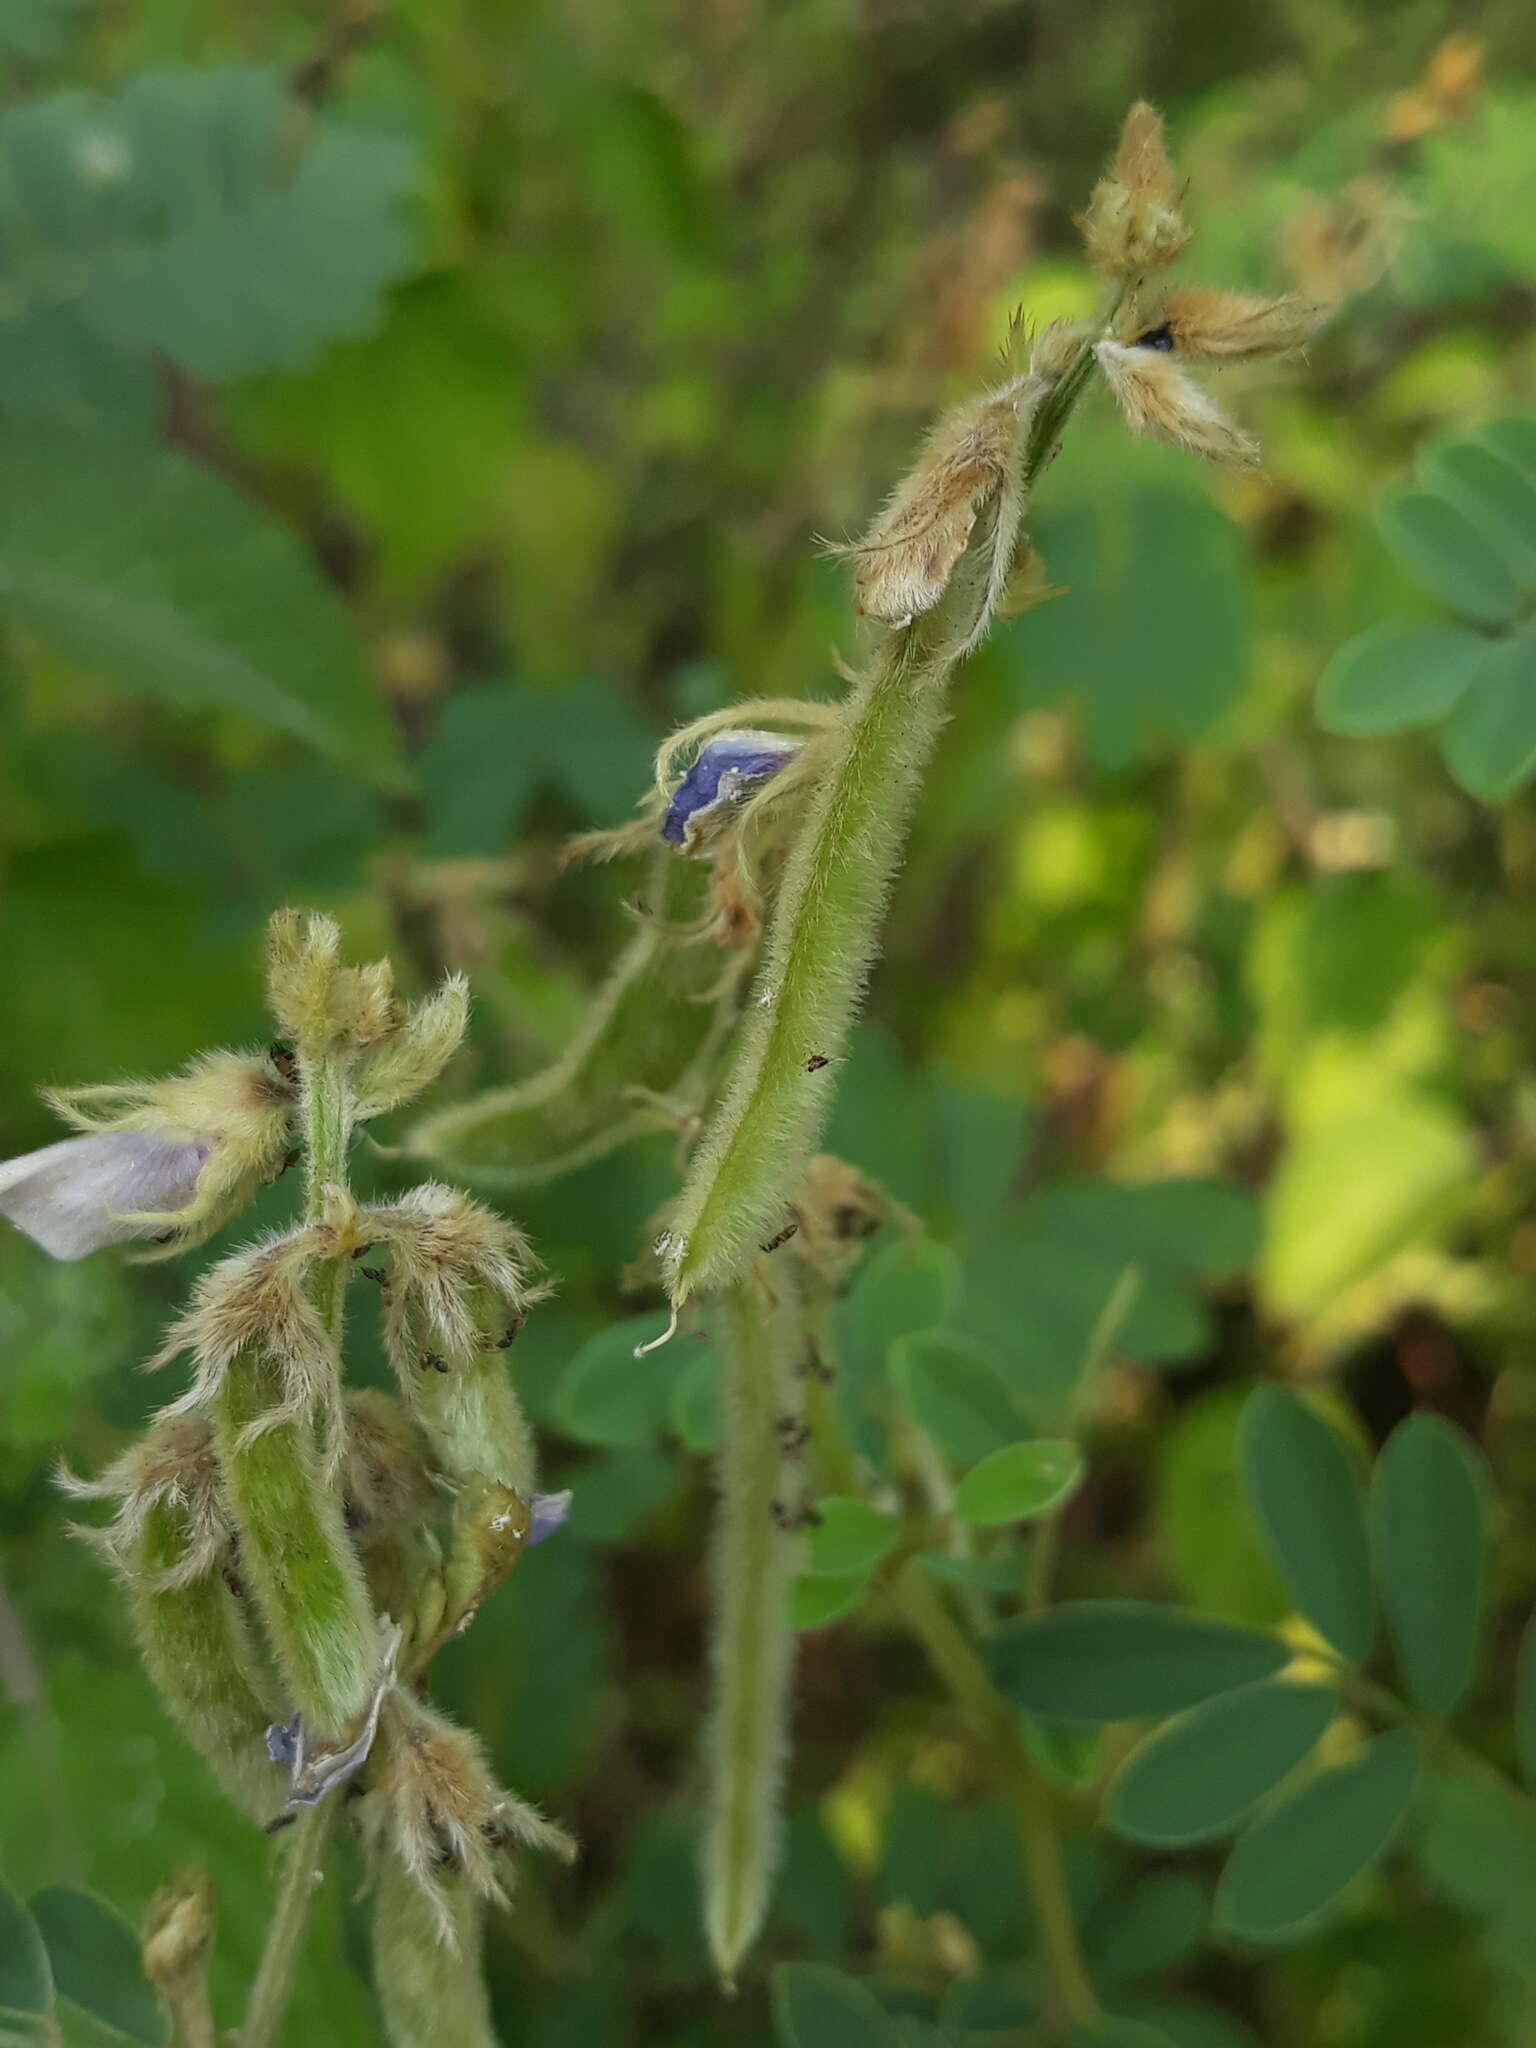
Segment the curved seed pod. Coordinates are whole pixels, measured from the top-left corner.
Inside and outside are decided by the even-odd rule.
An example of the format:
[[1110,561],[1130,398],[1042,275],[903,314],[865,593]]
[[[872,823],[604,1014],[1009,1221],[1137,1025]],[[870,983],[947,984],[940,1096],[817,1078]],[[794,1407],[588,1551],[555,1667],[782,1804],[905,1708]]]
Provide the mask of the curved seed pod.
[[408,1150],[500,1191],[535,1186],[603,1157],[658,1124],[643,1096],[686,1096],[735,1007],[735,978],[722,990],[722,959],[714,946],[679,937],[678,928],[694,924],[702,915],[708,875],[702,864],[667,855],[655,879],[651,901],[660,914],[646,921],[626,947],[564,1056],[544,1071],[510,1087],[493,1090],[424,1120],[408,1139]]
[[379,1635],[359,1563],[348,1538],[340,1498],[325,1484],[311,1426],[301,1419],[262,1426],[283,1400],[280,1373],[269,1360],[245,1355],[226,1372],[215,1399],[216,1428],[227,1499],[239,1533],[242,1566],[294,1704],[319,1736],[338,1737],[367,1714],[378,1683]]
[[727,1987],[763,1923],[780,1850],[780,1789],[787,1746],[793,1654],[789,1601],[798,1548],[783,1495],[786,1421],[792,1429],[798,1412],[792,1352],[798,1327],[784,1279],[776,1273],[777,1303],[750,1273],[722,1296],[714,1315],[723,1357],[723,1438],[718,1467],[719,1495],[713,1562],[712,1645],[713,1698],[707,1736],[708,1818],[703,1853],[706,1929],[715,1965]]
[[697,1153],[669,1230],[673,1301],[730,1279],[775,1227],[830,1107],[833,1064],[844,1045],[867,979],[883,910],[923,771],[944,717],[944,698],[929,670],[904,658],[916,628],[903,632],[891,658],[873,668],[855,689],[833,759],[785,868],[756,990],[749,1000],[725,1093]]
[[183,1570],[195,1533],[186,1507],[168,1499],[150,1504],[121,1563],[130,1593],[134,1622],[147,1669],[160,1696],[190,1742],[207,1761],[226,1793],[253,1818],[268,1820],[279,1800],[281,1775],[268,1758],[264,1734],[277,1710],[266,1689],[239,1599],[220,1570],[211,1565],[190,1578]]
[[[442,1907],[434,1907],[396,1855],[381,1855],[374,1885],[373,1948],[375,1982],[390,2048],[436,2048],[437,2043],[452,2042],[455,2048],[498,2048],[491,2021],[481,1962],[484,1902],[463,1877],[447,1877],[438,1884]],[[445,1912],[450,1925],[446,1934],[442,1923]]]
[[[944,685],[953,666],[982,639],[1006,587],[1025,495],[1053,434],[1086,375],[1075,370],[1056,387],[1040,373],[1017,378],[988,402],[1009,409],[1012,439],[1007,448],[990,439],[984,476],[967,468],[963,549],[948,564],[940,595],[911,623],[892,630],[846,702],[839,729],[824,740],[826,762],[784,866],[755,989],[749,999],[725,1089],[699,1147],[664,1242],[674,1310],[693,1292],[729,1283],[777,1228],[830,1108],[832,1079],[873,963],[881,916],[896,871],[926,763],[944,719]],[[944,485],[935,515],[949,504],[952,481],[941,434],[930,439],[912,476]],[[904,489],[897,497],[903,546],[920,530],[917,503]],[[975,432],[975,407],[961,407],[948,417],[962,448]],[[937,572],[932,556],[924,556],[925,594]]]

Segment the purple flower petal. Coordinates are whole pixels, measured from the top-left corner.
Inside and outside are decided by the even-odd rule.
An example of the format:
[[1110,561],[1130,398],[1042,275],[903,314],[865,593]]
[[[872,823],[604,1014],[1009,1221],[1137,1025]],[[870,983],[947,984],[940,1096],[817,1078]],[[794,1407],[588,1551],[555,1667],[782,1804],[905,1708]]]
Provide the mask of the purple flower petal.
[[558,1529],[568,1517],[572,1496],[569,1488],[555,1493],[534,1495],[530,1501],[530,1523],[526,1542],[530,1547],[544,1540]]
[[0,1212],[57,1260],[77,1260],[102,1247],[152,1234],[160,1226],[135,1220],[140,1214],[178,1210],[189,1205],[212,1146],[203,1139],[121,1129],[75,1137],[0,1165]]
[[660,831],[664,840],[681,848],[690,844],[700,825],[714,812],[744,797],[778,773],[799,750],[802,742],[787,736],[759,730],[724,731],[707,741],[674,791]]

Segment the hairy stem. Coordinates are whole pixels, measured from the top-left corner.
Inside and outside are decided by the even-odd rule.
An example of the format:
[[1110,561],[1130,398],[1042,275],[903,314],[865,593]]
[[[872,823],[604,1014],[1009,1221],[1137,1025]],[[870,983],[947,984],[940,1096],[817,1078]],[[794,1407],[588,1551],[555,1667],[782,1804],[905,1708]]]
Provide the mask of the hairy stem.
[[774,1277],[781,1298],[774,1302],[751,1273],[721,1297],[714,1317],[723,1352],[723,1436],[720,1459],[712,1621],[713,1702],[708,1737],[708,1821],[704,1849],[705,1925],[715,1965],[727,1987],[763,1923],[779,1851],[779,1800],[786,1747],[794,1645],[788,1610],[797,1542],[780,1524],[784,1453],[777,1425],[794,1411],[790,1345],[794,1332],[784,1275]]
[[323,1802],[305,1809],[286,1838],[274,1910],[238,2040],[238,2048],[270,2048],[277,2041],[290,1998],[316,1892],[323,1879],[323,1868],[334,1818],[334,1802]]
[[1078,1941],[1047,1784],[1019,1736],[1011,1712],[992,1687],[985,1670],[920,1565],[914,1560],[899,1573],[892,1591],[899,1614],[962,1709],[994,1755],[1018,1824],[1026,1874],[1037,1914],[1055,1996],[1062,2013],[1076,2024],[1089,2024],[1097,2014],[1097,2004]]
[[[241,1432],[275,1395],[238,1366],[226,1378],[218,1420],[224,1475],[269,1633],[298,1705],[319,1732],[339,1737],[366,1711],[377,1677],[379,1634],[360,1567],[346,1530],[340,1500],[324,1481],[312,1431],[305,1423],[284,1423],[241,1446]],[[270,2048],[281,2028],[332,1829],[334,1799],[305,1809],[288,1836],[273,1917],[239,2039],[240,2048]],[[306,1221],[321,1219],[331,1187],[345,1188],[352,1121],[346,1071],[339,1056],[305,1059],[302,1096],[306,1154]],[[346,1276],[338,1259],[321,1263],[313,1282],[315,1303],[331,1335],[338,1399]]]

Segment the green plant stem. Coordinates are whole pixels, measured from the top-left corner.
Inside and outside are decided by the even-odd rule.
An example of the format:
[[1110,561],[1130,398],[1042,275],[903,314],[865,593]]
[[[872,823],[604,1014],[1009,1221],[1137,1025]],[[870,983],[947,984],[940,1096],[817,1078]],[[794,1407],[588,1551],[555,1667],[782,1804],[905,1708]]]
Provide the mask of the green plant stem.
[[1019,1828],[1027,1877],[1039,1922],[1055,1996],[1063,2014],[1075,2024],[1088,2024],[1097,2016],[1097,2004],[1077,1938],[1048,1787],[1016,1730],[1010,1710],[995,1692],[979,1659],[919,1563],[907,1562],[890,1588],[897,1612],[994,1756]]
[[289,1834],[282,1853],[282,1866],[274,1910],[238,2040],[238,2048],[270,2048],[276,2043],[288,2006],[316,1892],[320,1885],[334,1818],[334,1801],[324,1801],[303,1811]]
[[[239,2038],[239,2048],[269,2048],[277,2039],[287,2008],[315,1894],[321,1881],[334,1818],[335,1800],[327,1799],[302,1811],[287,1840],[275,1906]],[[329,1188],[345,1188],[352,1121],[346,1071],[339,1057],[307,1060],[303,1094],[306,1153],[306,1221],[315,1222],[323,1217]],[[312,1511],[327,1551],[351,1561],[352,1568],[330,1592],[353,1646],[362,1625],[376,1638],[365,1588],[342,1525],[340,1503],[325,1492],[316,1473],[313,1443],[298,1441],[299,1425],[288,1425],[256,1441],[255,1451],[267,1444],[276,1453],[294,1508]],[[315,1304],[333,1339],[335,1372],[340,1377],[346,1275],[338,1259],[322,1262],[312,1281]],[[278,1539],[275,1554],[265,1561],[281,1576],[289,1576],[282,1551],[283,1537],[296,1541],[309,1564],[317,1562],[301,1528],[280,1522],[268,1531]],[[292,1445],[272,1445],[272,1439],[293,1431]],[[338,1661],[348,1644],[338,1645]]]

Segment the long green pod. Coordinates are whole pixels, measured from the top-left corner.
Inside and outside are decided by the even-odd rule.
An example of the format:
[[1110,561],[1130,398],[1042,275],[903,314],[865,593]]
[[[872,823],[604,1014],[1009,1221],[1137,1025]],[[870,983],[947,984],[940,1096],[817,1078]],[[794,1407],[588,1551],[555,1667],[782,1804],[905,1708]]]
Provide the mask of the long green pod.
[[727,1986],[762,1926],[779,1857],[781,1787],[788,1740],[794,1641],[789,1604],[800,1542],[789,1530],[796,1509],[785,1498],[785,1445],[779,1424],[798,1410],[793,1348],[799,1331],[786,1276],[775,1275],[777,1299],[750,1273],[720,1298],[713,1317],[722,1355],[722,1441],[718,1465],[719,1495],[712,1564],[712,1700],[707,1732],[708,1816],[703,1851],[706,1932],[715,1965]]
[[361,1568],[346,1529],[341,1501],[325,1481],[309,1423],[287,1419],[250,1436],[250,1428],[282,1403],[276,1370],[259,1356],[243,1355],[226,1374],[217,1396],[216,1427],[226,1494],[239,1531],[242,1567],[292,1699],[318,1737],[341,1737],[367,1711],[379,1679],[380,1641]]
[[501,1350],[471,1352],[460,1360],[446,1361],[444,1371],[423,1371],[417,1391],[417,1413],[440,1467],[457,1481],[478,1473],[523,1496],[533,1492],[536,1474],[536,1453],[532,1432],[514,1388]]
[[190,1532],[185,1509],[164,1499],[149,1507],[124,1566],[135,1624],[147,1670],[164,1703],[195,1749],[202,1755],[229,1796],[254,1819],[270,1820],[282,1796],[281,1775],[268,1758],[264,1732],[276,1715],[276,1703],[265,1697],[261,1672],[239,1599],[215,1566],[188,1580],[167,1580],[185,1558]]
[[784,1221],[785,1209],[830,1106],[833,1077],[872,964],[880,920],[929,755],[944,717],[943,675],[913,658],[915,628],[894,636],[887,653],[855,687],[829,765],[785,866],[758,979],[748,1001],[726,1090],[698,1150],[671,1222],[668,1246],[674,1301],[730,1281]]
[[735,996],[725,981],[731,964],[713,944],[677,935],[703,912],[703,864],[662,852],[653,879],[652,900],[658,915],[644,923],[625,948],[561,1059],[525,1081],[489,1091],[423,1120],[410,1135],[407,1150],[488,1187],[508,1191],[537,1185],[595,1161],[656,1126],[655,1113],[637,1099],[642,1093],[669,1097],[689,1093],[696,1073],[734,1012]]
[[445,1931],[440,1911],[393,1853],[380,1856],[373,1892],[373,1956],[375,1984],[390,2048],[498,2048],[484,1984],[481,1960],[484,1903],[463,1878],[441,1876],[434,1887],[451,1920]]
[[[744,1269],[758,1244],[783,1227],[788,1203],[829,1111],[836,1068],[876,955],[881,916],[896,873],[923,773],[945,715],[945,688],[950,672],[983,636],[1002,594],[1028,495],[1082,389],[1092,357],[1086,349],[1062,376],[1014,384],[1014,444],[985,500],[978,498],[966,541],[935,608],[886,632],[871,665],[855,685],[785,867],[755,987],[749,997],[725,1089],[696,1152],[663,1246],[675,1308],[695,1292],[725,1285]],[[935,436],[909,481],[954,488],[941,441]],[[962,471],[974,412],[957,410],[953,456]],[[898,495],[904,514],[923,510],[906,485]],[[935,521],[953,513],[953,503],[935,507]]]

